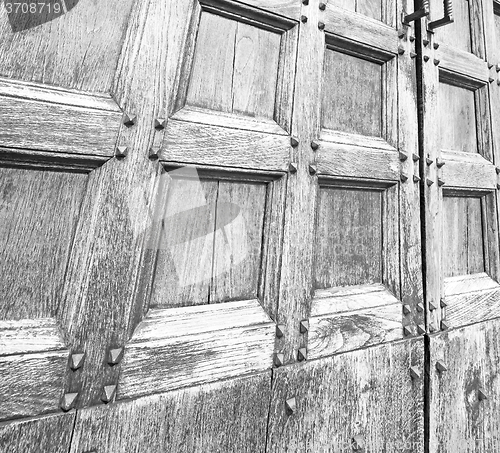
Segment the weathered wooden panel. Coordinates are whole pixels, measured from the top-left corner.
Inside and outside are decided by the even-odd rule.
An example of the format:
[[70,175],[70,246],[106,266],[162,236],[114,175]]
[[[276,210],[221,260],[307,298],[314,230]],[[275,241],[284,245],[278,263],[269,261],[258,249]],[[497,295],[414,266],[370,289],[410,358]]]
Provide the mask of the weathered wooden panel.
[[473,91],[445,83],[440,83],[438,91],[438,117],[440,124],[440,136],[439,141],[441,149],[470,152],[477,152],[476,114],[474,96]]
[[[465,52],[472,52],[471,41],[471,29],[470,20],[469,1],[465,0],[455,0],[453,3],[453,14],[454,22],[446,25],[435,30],[436,41],[453,46]],[[436,20],[442,18],[444,15],[443,2],[439,0],[430,0],[431,8],[431,13],[430,20]]]
[[64,276],[87,179],[87,175],[45,171],[45,172],[20,169],[0,168],[0,319],[9,320],[28,318],[53,317],[60,301]]
[[152,310],[144,322],[139,325],[136,333],[126,347],[118,393],[118,398],[130,398],[213,381],[224,378],[238,376],[264,370],[271,367],[275,332],[275,325],[265,314],[257,299],[246,302],[240,302],[212,305],[209,310],[205,307],[190,307],[172,310]]
[[[270,415],[267,451],[271,453],[286,452],[351,452],[354,438],[364,452],[422,453],[424,449],[423,412],[423,378],[411,379],[410,370],[413,365],[423,377],[423,339],[414,340],[383,345],[306,363],[301,367],[287,367],[276,369],[273,384],[273,396]],[[295,397],[296,407],[293,413],[286,410],[285,401]]]
[[18,149],[30,149],[51,152],[100,156],[102,163],[114,155],[117,136],[122,117],[122,112],[110,96],[99,96],[40,85],[0,79],[0,120],[3,126],[0,142],[0,146]]
[[382,282],[382,191],[358,190],[351,190],[340,188],[330,188],[324,187],[319,190],[318,215],[316,234],[316,258],[314,287],[322,289],[332,287]]
[[42,418],[37,418],[13,422],[0,423],[0,451],[7,453],[68,453],[75,419],[75,413],[69,413],[67,414],[49,415]]
[[[332,50],[327,49],[325,54],[324,69],[324,78],[322,94],[322,127],[340,131],[380,137],[382,130],[382,65]],[[365,96],[368,91],[371,96]]]
[[[82,1],[77,5],[75,0],[64,0],[64,2],[31,2],[38,5],[38,12],[44,4],[44,14],[18,14],[16,20],[10,23],[8,15],[3,10],[0,16],[0,61],[1,75],[26,81],[35,81],[57,86],[101,93],[110,91],[123,39],[133,0],[114,0],[101,3]],[[54,20],[48,21],[50,7],[54,8],[56,3],[76,6],[65,14],[57,14],[53,16]]]
[[276,91],[281,38],[279,34],[257,28],[253,26],[208,13],[202,12],[198,33],[196,52],[186,102],[189,105],[221,111],[273,119]]
[[[500,401],[500,344],[498,340],[500,333],[498,320],[489,321],[431,336],[430,341],[430,451],[438,453],[490,453],[499,451],[500,425],[498,401]],[[447,367],[446,371],[438,371],[436,365],[439,360]]]
[[472,274],[484,272],[485,268],[482,216],[482,199],[478,197],[452,197],[446,196],[443,201],[443,273],[444,277],[448,277],[465,274]]
[[467,189],[485,189],[496,190],[497,176],[494,165],[479,154],[475,153],[453,152],[442,152],[441,157],[445,164],[441,171],[441,179],[445,182],[446,187]]
[[269,407],[271,377],[269,373],[182,390],[101,407],[85,409],[78,412],[70,453],[94,451],[101,453],[167,453],[246,452],[251,453],[264,452],[267,418]]
[[359,12],[359,13],[378,20],[381,20],[382,10],[382,0],[363,0],[359,1],[353,0],[334,0],[330,2],[332,5],[347,9],[351,11]]
[[[439,67],[455,75],[465,76],[470,80],[463,79],[464,83],[473,87],[476,88],[487,83],[489,75],[488,66],[485,61],[473,54],[463,52],[450,45],[442,44],[437,51],[435,55],[440,61]],[[440,74],[440,77],[445,79],[450,76],[446,74]]]

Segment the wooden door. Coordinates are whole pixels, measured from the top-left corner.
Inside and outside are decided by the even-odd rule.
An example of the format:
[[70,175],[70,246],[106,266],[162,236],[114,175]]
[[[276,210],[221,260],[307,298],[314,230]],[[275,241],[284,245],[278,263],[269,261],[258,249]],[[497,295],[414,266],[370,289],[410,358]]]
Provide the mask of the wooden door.
[[1,189],[0,446],[8,452],[165,452],[386,451],[424,452],[424,313],[421,266],[420,192],[422,167],[417,144],[417,92],[414,25],[401,25],[401,15],[411,13],[412,6],[392,0],[321,3],[315,0],[255,0],[109,1],[105,3],[60,1],[64,9],[41,17],[5,9],[0,16]]
[[426,257],[426,275],[428,319],[431,334],[429,355],[430,377],[430,452],[489,452],[498,450],[498,373],[497,320],[500,305],[498,221],[499,155],[499,66],[500,21],[498,4],[488,1],[466,1],[454,0],[452,9],[454,22],[432,30],[433,21],[443,16],[443,5],[431,3],[431,13],[422,30],[423,118],[423,149],[426,161],[423,174],[425,179]]

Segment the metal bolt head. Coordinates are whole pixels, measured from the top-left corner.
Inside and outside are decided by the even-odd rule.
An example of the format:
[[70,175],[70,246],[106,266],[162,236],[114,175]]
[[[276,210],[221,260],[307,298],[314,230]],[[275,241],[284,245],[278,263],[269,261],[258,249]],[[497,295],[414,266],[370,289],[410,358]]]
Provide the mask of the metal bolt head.
[[413,181],[416,183],[420,181],[421,179],[419,176],[415,175],[413,175]]
[[412,379],[415,380],[420,379],[421,376],[420,371],[416,366],[412,366],[411,368],[410,366],[410,374]]
[[478,397],[479,401],[483,401],[487,399],[487,396],[484,390],[480,388],[479,390],[478,388]]
[[444,372],[448,370],[448,369],[444,363],[445,362],[439,361],[437,361],[436,364],[436,369],[440,372]]
[[403,307],[403,311],[404,315],[407,315],[411,313],[411,306],[407,304],[404,304]]
[[430,166],[432,165],[434,161],[428,157],[426,159],[426,163],[429,167]]
[[300,17],[300,21],[303,23],[306,23],[308,19],[307,16],[303,15]]
[[315,175],[317,172],[317,166],[315,165],[309,165],[309,172],[311,175]]
[[152,147],[149,149],[149,153],[148,157],[152,160],[155,160],[159,158],[159,154],[161,149],[160,147]]
[[496,166],[495,169],[496,173],[499,174],[500,174],[500,167]]
[[425,326],[421,325],[417,325],[417,332],[420,334],[424,334],[426,333]]
[[165,129],[167,122],[168,121],[164,118],[156,118],[154,122],[154,128],[157,130],[161,130]]
[[303,320],[301,321],[300,322],[300,328],[299,326],[300,333],[307,333],[309,329],[309,321],[307,320]]
[[63,395],[63,396],[60,403],[60,406],[63,411],[66,412],[74,408],[78,394],[79,393],[67,393]]
[[75,371],[82,367],[84,362],[85,354],[83,353],[75,353],[70,356],[70,361],[69,365],[71,370]]
[[398,29],[398,38],[402,39],[406,37],[406,31],[404,29],[400,29],[399,31]]
[[429,44],[429,40],[427,39],[423,39],[423,41],[422,41],[424,46],[428,46]]
[[114,348],[116,349],[111,349],[108,354],[108,359],[107,357],[108,364],[112,366],[118,364],[121,360],[123,358],[124,350],[123,348]]
[[433,185],[434,183],[435,182],[430,179],[426,179],[426,183],[428,187],[429,185],[429,187]]
[[442,159],[438,158],[436,160],[436,166],[439,168],[443,167],[445,164],[445,163]]
[[408,157],[407,154],[404,153],[400,151],[399,153],[399,157],[400,161],[404,162],[405,161],[406,161]]
[[117,146],[116,150],[115,151],[115,156],[118,158],[123,158],[127,156],[128,152],[128,147],[124,146]]
[[440,60],[438,59],[434,59],[433,62],[434,60],[434,65],[438,66],[440,64]]
[[429,61],[430,57],[426,55],[425,54],[423,58],[425,62]]
[[302,0],[302,2],[304,5],[308,5],[309,4],[309,0]]
[[491,83],[495,81],[496,80],[492,77],[489,77],[489,82]]
[[299,145],[299,141],[294,137],[292,137],[291,136],[290,141],[291,146],[295,148],[296,147]]
[[293,162],[289,163],[289,169],[288,167],[289,173],[293,174],[297,173],[297,164]]
[[320,145],[316,141],[312,141],[311,143],[311,147],[315,152],[318,149]]
[[449,329],[450,326],[449,325],[447,321],[443,320],[442,320],[440,324],[441,328],[441,330],[445,330]]
[[284,365],[284,354],[282,353],[275,353],[274,358],[274,363],[276,367],[280,367],[280,366]]
[[404,336],[412,336],[413,334],[413,330],[411,326],[404,326],[403,328],[403,332]]
[[430,311],[433,311],[437,309],[437,307],[431,300],[429,303],[429,307]]
[[324,30],[325,28],[325,24],[322,22],[318,22],[318,27],[320,30]]
[[111,402],[115,395],[116,391],[116,385],[107,385],[109,386],[105,386],[101,395],[101,400],[106,404],[110,402]]
[[417,154],[413,153],[412,155],[412,159],[415,163],[416,162],[420,160],[420,156]]
[[404,47],[400,46],[398,46],[398,53],[399,55],[403,55],[405,52],[405,51]]
[[128,127],[131,127],[136,124],[137,116],[133,114],[129,114],[131,115],[125,113],[123,116],[123,124]]
[[307,360],[307,349],[305,348],[300,348],[297,353],[297,357],[298,361],[303,361]]
[[440,301],[440,304],[441,308],[445,308],[447,307],[447,303],[445,299],[443,297]]
[[276,336],[277,338],[281,338],[284,336],[285,326],[284,324],[277,324],[276,327]]
[[439,47],[440,46],[439,43],[435,42],[433,44],[433,48],[437,50]]
[[406,182],[408,180],[408,176],[406,174],[402,173],[401,172],[400,179],[402,182]]
[[296,412],[296,399],[297,398],[293,397],[288,399],[285,401],[285,406],[286,412],[290,415]]
[[417,57],[417,54],[415,52],[411,51],[410,53],[410,57],[413,59]]
[[326,4],[322,2],[320,3],[319,4],[319,9],[323,11],[326,9]]
[[424,311],[424,307],[422,303],[418,303],[416,309],[417,307],[417,311],[419,312],[423,312]]
[[440,186],[440,187],[444,185],[445,183],[444,181],[439,178],[438,179],[438,186]]

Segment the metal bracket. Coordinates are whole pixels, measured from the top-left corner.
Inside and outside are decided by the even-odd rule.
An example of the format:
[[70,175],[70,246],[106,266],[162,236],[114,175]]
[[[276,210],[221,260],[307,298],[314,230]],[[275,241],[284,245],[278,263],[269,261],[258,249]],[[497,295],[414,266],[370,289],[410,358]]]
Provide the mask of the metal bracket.
[[453,9],[452,0],[444,0],[444,17],[440,19],[430,22],[427,25],[428,30],[431,31],[435,29],[454,22],[453,13]]
[[430,11],[429,0],[422,0],[422,4],[421,8],[420,8],[411,14],[407,15],[403,12],[402,23],[406,26],[410,26],[411,22],[426,16],[428,16]]

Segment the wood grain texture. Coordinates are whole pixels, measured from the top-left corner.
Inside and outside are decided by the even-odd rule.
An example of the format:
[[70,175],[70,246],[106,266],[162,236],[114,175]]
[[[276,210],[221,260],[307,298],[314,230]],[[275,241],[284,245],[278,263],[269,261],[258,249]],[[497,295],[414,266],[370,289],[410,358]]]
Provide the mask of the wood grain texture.
[[362,135],[330,130],[323,128],[320,134],[320,140],[331,143],[350,145],[365,148],[372,148],[387,151],[396,151],[396,149],[388,143],[385,139],[371,136]]
[[382,20],[382,1],[378,0],[363,0],[359,1],[351,0],[336,0],[329,2],[334,6],[343,8],[355,12],[359,13],[378,20]]
[[110,96],[100,96],[58,89],[53,89],[48,86],[23,83],[0,79],[0,119],[4,127],[0,141],[0,146],[18,149],[29,149],[63,153],[95,155],[109,158],[113,155],[118,131],[123,114]]
[[444,197],[443,204],[443,229],[444,233],[443,240],[443,273],[444,277],[450,277],[458,275],[479,273],[485,271],[483,227],[482,222],[481,205],[482,201],[480,198],[458,197]]
[[189,105],[220,111],[273,119],[276,91],[281,38],[279,34],[257,28],[253,26],[204,12],[201,16],[198,32],[197,44],[186,102]]
[[12,355],[0,358],[0,420],[11,419],[39,415],[44,413],[58,411],[67,366],[68,356],[67,351],[52,351],[28,354]]
[[[412,381],[409,368],[414,365],[423,373],[423,339],[383,345],[306,363],[303,367],[286,367],[276,370],[273,382],[273,396],[270,413],[268,452],[293,452],[352,451],[352,437],[361,436],[367,452],[403,452],[422,453],[424,449],[423,426],[423,379]],[[285,410],[285,400],[296,397],[297,410],[291,415]],[[389,404],[387,395],[391,395]]]
[[[323,90],[322,95],[322,126],[329,129],[369,136],[381,136],[382,130],[382,68],[379,64],[332,50],[327,49],[325,53]],[[370,96],[366,96],[366,92],[370,92]]]
[[86,184],[87,175],[18,169],[0,168],[0,320],[9,320],[51,317],[55,315],[61,301],[65,272]]
[[195,387],[102,407],[86,409],[78,412],[72,444],[71,453],[91,451],[95,449],[101,453],[125,453],[134,452],[165,453],[246,452],[251,453],[264,451],[271,378],[269,372],[253,376]]
[[383,226],[382,211],[382,203],[383,195],[380,191],[360,190],[352,190],[337,188],[324,187],[319,189],[318,212],[316,231],[315,262],[314,289],[320,289],[341,286],[357,285],[371,283],[378,283],[382,281],[382,230]]
[[311,315],[316,317],[329,314],[346,312],[358,310],[364,308],[370,308],[391,305],[397,302],[397,298],[387,290],[385,286],[379,283],[374,284],[370,284],[315,290]]
[[[436,52],[436,56],[440,61],[440,68],[446,72],[456,76],[464,76],[470,80],[464,82],[473,86],[477,87],[488,83],[489,72],[486,62],[475,55],[458,50],[451,45],[442,44]],[[446,74],[442,76],[446,79]]]
[[320,148],[317,153],[317,158],[318,170],[320,174],[345,177],[350,178],[358,178],[380,180],[395,181],[399,180],[400,174],[399,165],[399,158],[397,152],[392,151],[368,148],[365,149],[360,147],[354,146],[322,142]]
[[164,147],[160,153],[160,160],[167,162],[175,162],[187,164],[213,165],[231,167],[250,168],[264,170],[287,170],[289,139],[285,136],[238,130],[222,127],[196,124],[173,119],[169,121]]
[[59,351],[65,349],[56,321],[52,318],[41,318],[37,319],[27,319],[12,321],[0,321],[0,357],[19,354],[25,354],[49,351]]
[[453,277],[449,277],[444,280],[444,292],[445,296],[451,296],[461,294],[468,292],[472,289],[475,291],[479,291],[497,288],[499,284],[484,272],[482,273],[465,275],[461,275]]
[[[498,416],[498,401],[500,397],[499,364],[500,353],[498,339],[499,332],[498,321],[494,320],[431,336],[430,345],[430,450],[439,453],[455,452],[460,453],[473,452],[478,453],[497,452],[500,435],[500,426]],[[448,371],[439,374],[434,365],[439,359],[446,364]],[[486,400],[479,400],[478,392],[481,388],[487,396]]]
[[308,359],[314,359],[375,345],[381,343],[389,342],[403,337],[401,317],[401,305],[396,300],[396,304],[380,306],[373,308],[366,308],[359,310],[337,314],[324,315],[310,318],[309,340],[308,347]]
[[264,313],[257,300],[252,301],[215,305],[212,310],[204,308],[194,310],[194,307],[172,310],[151,310],[144,322],[139,325],[137,333],[127,345],[119,383],[118,398],[122,399],[157,393],[191,385],[195,385],[264,370],[271,367],[275,332],[275,325]]
[[0,17],[0,61],[1,75],[11,78],[88,91],[106,93],[110,91],[128,19],[133,1],[112,0],[103,4],[85,2],[78,5],[66,14],[54,20],[22,32],[13,32],[5,12]]
[[469,189],[483,189],[496,190],[497,176],[494,165],[479,154],[475,153],[452,152],[448,151],[441,153],[443,161],[447,164],[441,170],[442,177],[447,187]]
[[[466,0],[457,0],[453,2],[453,14],[454,22],[442,27],[435,29],[436,41],[456,48],[463,52],[472,53],[471,34],[471,26],[470,3]],[[442,18],[444,15],[443,3],[438,0],[430,0],[431,8],[430,21]]]
[[[12,422],[0,423],[0,448],[3,452],[14,453],[36,453],[40,452],[49,453],[68,453],[75,419],[75,413],[74,413],[52,415],[36,418]],[[57,436],[54,436],[54,432],[57,432]]]

